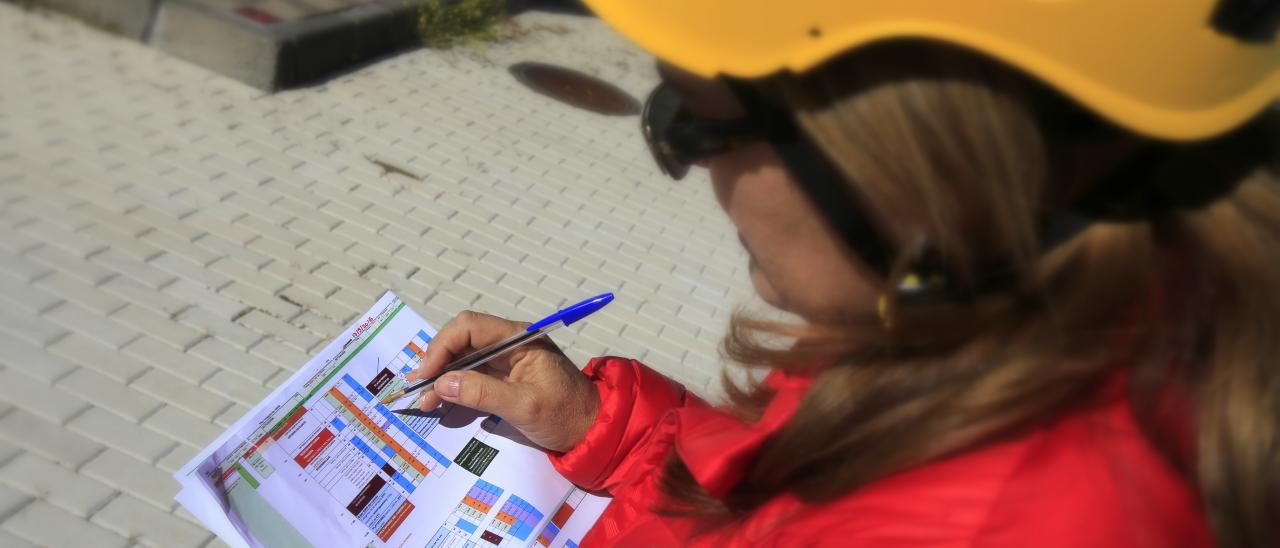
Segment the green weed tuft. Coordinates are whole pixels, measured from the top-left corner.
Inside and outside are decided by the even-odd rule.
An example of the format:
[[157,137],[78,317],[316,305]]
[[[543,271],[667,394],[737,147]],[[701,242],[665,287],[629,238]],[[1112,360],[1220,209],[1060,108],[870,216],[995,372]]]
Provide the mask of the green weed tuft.
[[504,0],[424,0],[419,9],[417,28],[418,33],[425,46],[436,48],[448,48],[460,45],[473,46],[496,41],[503,37],[507,19]]

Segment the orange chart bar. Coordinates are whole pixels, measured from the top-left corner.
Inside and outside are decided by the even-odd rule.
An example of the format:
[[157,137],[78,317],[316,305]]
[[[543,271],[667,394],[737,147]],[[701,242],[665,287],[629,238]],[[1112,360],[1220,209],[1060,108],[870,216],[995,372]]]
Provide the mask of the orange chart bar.
[[409,342],[406,347],[416,355],[420,359],[424,358],[426,352],[412,342]]
[[414,509],[414,505],[408,501],[404,501],[397,509],[390,519],[377,533],[378,538],[386,542],[404,521],[412,510]]
[[379,426],[375,423],[338,390],[336,386],[331,388],[329,392],[369,430],[396,453],[400,456],[413,468],[425,476],[429,474],[429,469],[422,463],[414,457],[397,442],[381,430]]

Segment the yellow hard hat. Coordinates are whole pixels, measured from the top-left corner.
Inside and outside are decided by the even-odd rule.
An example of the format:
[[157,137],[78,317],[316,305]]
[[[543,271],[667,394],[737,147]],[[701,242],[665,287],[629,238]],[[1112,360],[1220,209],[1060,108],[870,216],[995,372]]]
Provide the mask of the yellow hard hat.
[[800,73],[833,57],[871,43],[896,38],[925,38],[975,49],[1036,76],[1105,117],[1136,132],[1171,140],[1199,139],[1219,135],[1247,121],[1280,95],[1280,41],[1275,34],[1280,21],[1280,0],[584,0],[601,18],[662,60],[701,76],[762,77],[785,70]]

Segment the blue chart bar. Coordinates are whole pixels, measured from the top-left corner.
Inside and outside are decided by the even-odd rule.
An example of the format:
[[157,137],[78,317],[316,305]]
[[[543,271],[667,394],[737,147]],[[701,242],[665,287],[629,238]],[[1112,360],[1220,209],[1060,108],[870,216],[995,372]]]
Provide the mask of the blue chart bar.
[[402,351],[408,358],[412,360],[412,359],[416,358],[416,354],[407,346],[402,349]]
[[343,381],[347,384],[366,401],[370,401],[373,399],[373,395],[363,386],[358,383],[349,375],[343,375]]
[[566,548],[578,548],[578,544],[571,540],[567,540],[565,544]]
[[425,548],[439,548],[444,546],[445,541],[451,537],[452,531],[447,528],[447,525],[442,525],[428,542],[425,546]]
[[478,527],[477,524],[472,523],[464,519],[459,519],[457,523],[457,527],[466,531],[470,534],[474,534]]
[[429,454],[434,459],[446,468],[451,464],[451,461],[429,444],[398,417],[399,416],[391,412],[384,406],[377,406],[375,409],[386,419],[397,427],[417,445]]
[[382,451],[387,457],[392,458],[396,456],[395,450],[388,446],[384,446]]
[[357,515],[358,519],[376,533],[391,520],[395,513],[404,502],[405,498],[384,484],[373,496],[372,498]]
[[515,518],[515,522],[507,533],[523,541],[526,540],[536,524],[543,518],[543,514],[533,506],[519,497],[512,495],[500,510]]
[[341,432],[344,427],[345,429],[345,424],[337,418],[332,419],[332,425],[337,432]]
[[404,489],[411,494],[415,489],[417,487],[413,485],[406,477],[399,473],[392,474],[392,479]]
[[376,465],[379,468],[385,465],[386,461],[375,451],[365,443],[357,436],[353,436],[351,439],[351,443]]
[[[367,457],[374,465],[380,469],[387,465],[387,461],[382,458],[377,452],[365,443],[358,437],[351,437],[351,443]],[[410,482],[401,473],[393,473],[391,476],[393,480],[408,492],[412,493],[417,487]],[[384,452],[393,457],[395,455],[394,451],[386,451],[391,448],[384,448]]]
[[431,341],[431,337],[426,334],[424,330],[419,330],[418,335],[421,340],[425,343],[429,343]]

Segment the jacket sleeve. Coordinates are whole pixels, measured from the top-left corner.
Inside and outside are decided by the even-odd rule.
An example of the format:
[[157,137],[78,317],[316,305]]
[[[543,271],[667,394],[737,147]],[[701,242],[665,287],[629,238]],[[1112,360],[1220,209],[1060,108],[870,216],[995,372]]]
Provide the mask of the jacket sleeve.
[[657,466],[642,459],[643,451],[636,450],[653,434],[668,411],[687,406],[705,407],[704,403],[680,385],[635,360],[612,357],[594,358],[583,371],[592,381],[600,395],[600,406],[596,419],[583,440],[565,453],[549,455],[553,464],[559,472],[576,485],[588,490],[607,490],[615,484],[622,474],[635,466]]

